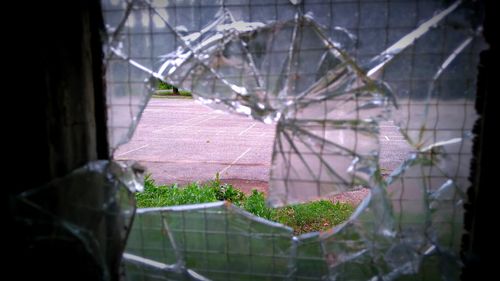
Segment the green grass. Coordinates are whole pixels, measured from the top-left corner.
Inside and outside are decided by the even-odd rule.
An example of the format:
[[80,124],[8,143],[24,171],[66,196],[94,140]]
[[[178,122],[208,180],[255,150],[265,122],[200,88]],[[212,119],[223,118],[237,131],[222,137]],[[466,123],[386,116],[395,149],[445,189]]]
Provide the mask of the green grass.
[[[161,96],[174,96],[173,90],[174,86],[168,83],[158,80],[157,83],[157,89],[160,90],[164,90],[156,93],[156,95]],[[182,96],[191,97],[192,95],[190,91],[184,90],[179,90],[178,93],[178,95]]]
[[170,84],[162,81],[158,79],[157,82],[158,83],[157,86],[159,90],[168,90],[173,89],[173,86]]
[[342,203],[335,203],[325,200],[317,201],[274,209],[266,206],[264,193],[254,190],[248,195],[228,184],[222,184],[217,175],[215,180],[203,184],[197,183],[191,183],[185,186],[181,187],[177,185],[157,185],[149,174],[145,180],[145,188],[144,192],[136,194],[138,208],[157,207],[213,202],[225,200],[231,202],[236,205],[257,216],[261,217],[287,225],[294,229],[294,234],[298,235],[309,232],[325,230],[330,228],[347,220],[354,210],[354,206]]
[[331,201],[323,200],[302,204],[289,206],[276,210],[273,219],[274,220],[293,228],[295,233],[299,234],[328,229],[345,221],[351,215],[354,210],[353,206],[349,204],[339,203],[332,203]]
[[164,92],[156,92],[155,95],[160,96],[177,96],[192,97],[192,95],[190,91],[184,90],[179,90],[178,95],[173,93],[172,91]]

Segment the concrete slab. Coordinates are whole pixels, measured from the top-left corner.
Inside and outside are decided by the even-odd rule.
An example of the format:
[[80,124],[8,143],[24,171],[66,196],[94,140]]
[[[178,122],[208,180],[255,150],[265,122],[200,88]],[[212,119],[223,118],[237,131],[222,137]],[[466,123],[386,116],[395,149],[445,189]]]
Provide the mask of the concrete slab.
[[136,160],[145,166],[157,182],[163,184],[177,183],[182,184],[195,181],[205,181],[214,179],[216,173],[220,172],[220,177],[223,182],[235,184],[246,191],[256,188],[260,190],[267,190],[272,149],[275,131],[275,126],[261,123],[246,117],[212,110],[189,99],[157,99],[153,97],[143,113],[142,118],[130,142],[120,147],[115,153],[115,158],[119,160]]
[[[213,179],[218,171],[222,181],[233,184],[245,191],[250,191],[254,188],[263,191],[267,191],[272,150],[275,132],[275,126],[257,122],[247,117],[216,111],[197,103],[190,99],[175,99],[153,98],[144,111],[140,122],[130,142],[120,147],[115,153],[115,159],[122,160],[136,160],[143,164],[153,176],[157,183],[166,184],[178,183],[183,184],[195,181],[207,181]],[[398,166],[411,150],[392,122],[384,122],[380,127],[381,157],[381,165],[384,173],[388,173]]]

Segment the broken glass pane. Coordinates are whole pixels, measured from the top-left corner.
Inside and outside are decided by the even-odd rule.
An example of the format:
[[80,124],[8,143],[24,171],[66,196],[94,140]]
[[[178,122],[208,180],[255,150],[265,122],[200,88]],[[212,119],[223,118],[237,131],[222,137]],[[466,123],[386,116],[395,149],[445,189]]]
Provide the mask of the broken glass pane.
[[157,263],[167,265],[164,270],[168,271],[183,272],[187,277],[189,269],[212,280],[241,280],[253,276],[253,278],[272,278],[283,279],[288,275],[290,254],[292,247],[292,229],[263,219],[252,215],[230,204],[223,202],[196,205],[145,209],[139,209],[129,240],[127,248],[127,254],[124,259],[126,263],[138,264],[142,261],[138,257],[143,258],[142,262],[145,266]]
[[88,272],[96,275],[99,280],[110,280],[111,276],[118,272],[122,255],[135,211],[135,201],[133,193],[139,191],[143,181],[141,171],[125,165],[107,161],[94,161],[76,170],[64,177],[55,180],[42,187],[24,192],[17,196],[14,205],[17,215],[16,219],[24,231],[31,233],[29,244],[26,248],[35,253],[44,249],[52,254],[59,253],[61,248],[68,247],[72,250],[71,255],[83,263],[88,263]]
[[[447,280],[457,279],[459,270],[459,241],[462,231],[462,207],[471,156],[471,129],[476,117],[473,106],[478,53],[485,47],[480,37],[479,16],[471,5],[462,2],[430,1],[370,1],[362,2],[313,0],[295,1],[284,0],[270,1],[224,0],[202,1],[112,1],[103,0],[104,13],[109,33],[106,50],[110,142],[113,150],[130,137],[158,78],[191,91],[198,100],[212,107],[250,116],[263,122],[276,124],[269,194],[269,204],[276,206],[307,201],[365,187],[370,189],[370,194],[360,205],[349,221],[324,233],[315,233],[294,237],[283,228],[248,216],[233,206],[219,204],[141,211],[129,241],[125,260],[131,271],[131,278],[218,279],[272,277],[278,278],[352,280],[394,280],[406,275],[417,279],[440,278]],[[254,260],[253,244],[263,250],[279,249],[258,261]],[[214,245],[199,241],[214,241]],[[273,236],[276,231],[284,235]]]

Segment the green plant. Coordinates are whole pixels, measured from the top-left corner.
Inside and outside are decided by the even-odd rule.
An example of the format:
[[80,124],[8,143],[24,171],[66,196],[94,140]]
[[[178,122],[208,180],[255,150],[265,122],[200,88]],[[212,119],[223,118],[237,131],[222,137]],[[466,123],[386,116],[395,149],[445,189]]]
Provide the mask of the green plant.
[[349,218],[354,209],[352,205],[324,200],[295,205],[276,209],[267,207],[264,193],[253,189],[251,194],[247,196],[243,192],[229,184],[222,184],[218,174],[216,174],[215,180],[203,184],[197,183],[192,183],[180,188],[177,184],[169,185],[157,185],[149,173],[145,178],[145,187],[144,192],[136,194],[137,206],[141,208],[148,207],[155,207],[212,202],[224,200],[229,201],[236,205],[257,216],[284,224],[293,228],[296,235],[308,232],[325,230],[344,221]]
[[182,96],[192,96],[191,92],[186,90],[180,90],[176,87],[168,83],[158,79],[157,82],[157,90],[171,90],[173,91],[157,92],[156,95],[165,96],[179,95]]
[[218,200],[225,201],[229,201],[234,204],[240,206],[240,205],[246,198],[245,194],[231,185],[225,184],[224,184],[215,188],[216,196]]
[[184,96],[192,96],[191,92],[186,90],[179,90],[179,95]]
[[264,194],[263,192],[260,192],[254,189],[251,195],[247,197],[247,200],[243,203],[243,208],[249,212],[257,216],[265,218],[269,220],[273,220],[274,211],[273,209],[266,206]]
[[[179,96],[188,97],[192,97],[192,95],[190,91],[184,90],[179,90],[176,94],[174,91],[170,91],[169,90],[165,91],[158,91],[154,94],[157,96]],[[161,89],[159,90],[163,90],[165,89]]]
[[241,207],[241,203],[246,200],[246,195],[241,191],[233,187],[232,185],[228,184],[223,184],[220,182],[219,173],[217,173],[215,178],[216,179],[208,183],[215,193],[216,194],[216,198],[221,201],[229,201],[234,204]]
[[201,186],[197,183],[191,183],[184,187],[179,187],[175,184],[170,186],[164,185],[156,185],[155,181],[151,177],[151,175],[146,175],[145,180],[145,187],[143,193],[136,193],[137,206],[141,208],[179,205],[212,202],[218,201],[215,192],[211,189],[205,186]]
[[328,229],[335,225],[339,224],[348,219],[354,210],[353,205],[342,203],[332,203],[331,201],[323,200],[289,206],[283,208],[277,209],[274,218],[274,220],[294,228],[296,234],[300,234],[315,231]]
[[161,80],[158,80],[158,89],[163,90],[169,90],[173,88],[173,86],[172,85]]

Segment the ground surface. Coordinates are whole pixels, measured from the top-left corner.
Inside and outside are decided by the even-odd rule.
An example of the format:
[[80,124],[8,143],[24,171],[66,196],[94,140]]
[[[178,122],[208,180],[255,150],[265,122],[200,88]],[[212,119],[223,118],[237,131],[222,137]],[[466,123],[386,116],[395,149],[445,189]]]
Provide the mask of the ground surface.
[[[131,141],[118,149],[115,153],[115,159],[122,160],[136,160],[143,164],[153,176],[157,183],[166,184],[176,183],[183,184],[194,181],[206,181],[214,178],[216,173],[220,172],[220,177],[223,182],[230,183],[247,192],[254,188],[263,191],[267,191],[273,141],[275,132],[275,125],[268,125],[254,121],[247,117],[215,111],[197,103],[191,99],[153,98],[144,111],[140,122]],[[381,159],[382,173],[389,173],[403,160],[409,151],[409,147],[392,122],[387,122],[380,125]],[[367,194],[367,190],[358,192],[348,193],[338,196],[339,200],[356,203]]]

